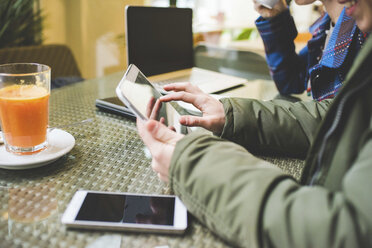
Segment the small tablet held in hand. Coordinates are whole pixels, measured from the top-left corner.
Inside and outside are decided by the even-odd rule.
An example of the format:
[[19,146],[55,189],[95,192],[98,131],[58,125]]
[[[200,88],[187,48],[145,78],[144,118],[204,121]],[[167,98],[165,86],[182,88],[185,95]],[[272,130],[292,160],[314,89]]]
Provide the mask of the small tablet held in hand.
[[162,103],[158,100],[162,95],[147,79],[135,65],[131,64],[124,75],[116,89],[116,93],[119,99],[139,118],[143,120],[152,119],[158,120],[163,120],[164,124],[168,126],[173,126],[177,132],[183,133],[187,132],[187,129],[179,123],[179,119],[180,115],[186,115],[190,114],[176,102],[170,102]]

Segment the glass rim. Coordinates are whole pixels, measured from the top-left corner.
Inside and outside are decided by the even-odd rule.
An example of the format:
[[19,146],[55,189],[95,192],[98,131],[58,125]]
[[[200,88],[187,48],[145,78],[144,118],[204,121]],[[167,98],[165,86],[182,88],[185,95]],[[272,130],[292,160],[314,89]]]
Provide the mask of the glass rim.
[[[31,76],[36,75],[50,71],[51,71],[51,67],[47,65],[38,63],[30,63],[24,62],[26,63],[12,63],[2,64],[1,63],[0,68],[8,66],[23,65],[32,65],[41,66],[43,69],[42,70],[38,72],[22,73],[8,73],[0,72],[0,76]],[[44,67],[46,68],[44,70],[43,66]]]

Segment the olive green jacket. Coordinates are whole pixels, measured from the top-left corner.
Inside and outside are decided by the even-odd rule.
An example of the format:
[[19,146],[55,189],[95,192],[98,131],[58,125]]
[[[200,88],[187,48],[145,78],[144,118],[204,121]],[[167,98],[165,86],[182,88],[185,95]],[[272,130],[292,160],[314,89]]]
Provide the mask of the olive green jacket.
[[[244,99],[222,99],[225,108],[226,122],[221,138],[199,133],[191,133],[177,143],[170,167],[170,184],[175,193],[181,198],[191,213],[223,239],[234,245],[246,247],[372,247],[372,76],[372,39],[369,39],[360,53],[346,80],[344,88],[333,101],[288,103],[280,100],[266,102]],[[257,159],[246,150],[253,152],[266,152],[289,156],[306,157],[305,167],[300,183],[267,162]]]

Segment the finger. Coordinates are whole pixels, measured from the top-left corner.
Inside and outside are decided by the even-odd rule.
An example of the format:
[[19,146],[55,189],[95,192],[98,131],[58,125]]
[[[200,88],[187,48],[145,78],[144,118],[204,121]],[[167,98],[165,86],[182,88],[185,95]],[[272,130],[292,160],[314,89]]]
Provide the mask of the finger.
[[164,146],[167,145],[172,145],[174,146],[177,142],[179,140],[183,137],[183,135],[175,132],[169,129],[169,128],[162,124],[158,122],[152,121],[148,121],[146,124],[146,129],[151,133],[152,137],[152,138],[156,140],[156,143],[152,143],[152,147],[149,147],[151,153],[156,160],[162,159],[158,156],[161,156],[163,154]]
[[188,116],[181,116],[179,120],[180,123],[185,126],[189,126],[191,127],[196,126],[203,127],[209,129],[210,127],[210,122],[207,118],[203,117],[194,116],[190,116],[186,115]]
[[159,112],[161,108],[162,102],[158,99],[157,99],[152,109],[149,119],[157,120],[159,115]]
[[178,92],[179,91],[183,91],[191,93],[198,93],[202,92],[199,87],[198,87],[195,85],[188,82],[182,82],[178,83],[174,83],[166,85],[162,88],[167,91],[174,91]]
[[193,104],[196,107],[198,107],[198,101],[203,97],[202,95],[184,92],[175,92],[161,97],[158,99],[162,102],[178,101],[182,101]]
[[137,120],[137,124],[139,133],[143,141],[150,151],[152,155],[153,159],[158,160],[161,155],[166,144],[170,144],[174,145],[177,141],[183,137],[183,135],[174,132],[164,125],[157,121],[153,120],[149,120],[145,122],[141,120]]
[[143,141],[150,151],[151,154],[154,155],[152,148],[156,146],[160,146],[161,144],[158,140],[153,137],[152,133],[148,130],[147,126],[148,122],[157,122],[153,120],[144,121],[139,118],[137,118],[137,122],[136,120],[138,132],[141,137]]
[[164,125],[159,122],[155,121],[148,121],[146,124],[146,128],[149,133],[151,133],[152,137],[159,142],[163,143],[167,143],[171,144],[175,143],[174,140],[178,140],[177,139],[180,134],[178,134],[174,132]]
[[161,121],[159,122],[165,125],[165,118],[163,117],[161,117],[159,121]]
[[151,97],[147,105],[146,110],[146,116],[149,117],[150,117],[151,114],[154,107],[155,102],[155,98],[153,97]]

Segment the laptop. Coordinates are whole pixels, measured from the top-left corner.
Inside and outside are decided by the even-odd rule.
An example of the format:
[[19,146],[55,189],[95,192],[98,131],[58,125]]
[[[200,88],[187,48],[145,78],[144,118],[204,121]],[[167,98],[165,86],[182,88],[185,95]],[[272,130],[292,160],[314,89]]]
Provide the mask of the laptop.
[[248,81],[245,79],[195,67],[193,67],[194,63],[192,20],[192,9],[188,8],[168,8],[156,7],[134,6],[126,6],[126,29],[127,63],[136,65],[147,77],[152,76],[152,83],[156,86],[161,87],[166,84],[174,82],[190,82],[197,85],[202,90],[207,93],[215,93],[229,89],[240,85]]

